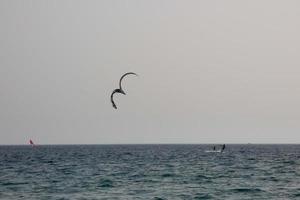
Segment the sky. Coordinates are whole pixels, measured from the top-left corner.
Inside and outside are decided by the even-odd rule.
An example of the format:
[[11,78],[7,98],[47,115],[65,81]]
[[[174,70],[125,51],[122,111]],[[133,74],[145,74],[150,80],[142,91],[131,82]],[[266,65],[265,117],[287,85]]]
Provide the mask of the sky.
[[[300,143],[300,2],[295,0],[279,1],[273,0],[231,1],[187,1],[165,0],[142,1],[138,0],[68,1],[21,1],[1,0],[0,6],[0,144],[28,144],[29,138],[38,144],[81,144],[192,143]],[[138,73],[139,77],[130,76],[124,79],[123,85],[127,95],[116,95],[115,99],[118,109],[113,109],[110,100],[110,93],[117,87],[120,76],[129,71]]]

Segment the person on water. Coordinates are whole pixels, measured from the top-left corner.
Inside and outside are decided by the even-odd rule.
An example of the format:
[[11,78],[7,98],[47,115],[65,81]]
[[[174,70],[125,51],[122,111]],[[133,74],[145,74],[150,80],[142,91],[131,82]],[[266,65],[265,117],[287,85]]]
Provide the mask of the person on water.
[[215,145],[213,148],[214,152],[216,148],[215,149]]
[[223,152],[225,149],[225,143],[224,145],[223,143],[221,152]]

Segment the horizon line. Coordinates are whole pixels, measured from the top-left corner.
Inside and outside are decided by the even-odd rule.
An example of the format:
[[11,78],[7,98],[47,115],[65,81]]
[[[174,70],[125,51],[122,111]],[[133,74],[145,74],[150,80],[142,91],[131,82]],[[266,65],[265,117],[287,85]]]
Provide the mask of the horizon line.
[[[39,144],[35,144],[35,146],[51,146],[51,145],[55,146],[55,145],[57,146],[62,145],[60,146],[67,145],[65,146],[70,145],[220,145],[224,144],[229,145],[300,145],[300,143],[97,143],[99,144],[93,143],[76,143],[70,144],[72,143],[66,144],[61,143],[55,144],[48,144],[43,143]],[[25,144],[0,144],[0,146],[30,146],[30,144]]]

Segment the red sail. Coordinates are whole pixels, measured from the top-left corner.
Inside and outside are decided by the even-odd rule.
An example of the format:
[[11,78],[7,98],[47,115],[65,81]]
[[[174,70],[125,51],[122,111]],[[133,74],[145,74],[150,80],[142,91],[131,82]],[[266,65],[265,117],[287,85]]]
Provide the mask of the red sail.
[[34,145],[33,141],[30,139],[30,141],[29,141],[31,145]]

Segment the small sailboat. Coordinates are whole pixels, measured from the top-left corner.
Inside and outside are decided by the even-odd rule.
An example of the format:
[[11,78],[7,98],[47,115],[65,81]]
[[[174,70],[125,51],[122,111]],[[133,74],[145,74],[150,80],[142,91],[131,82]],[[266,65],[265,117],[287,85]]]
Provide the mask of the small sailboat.
[[29,142],[31,146],[35,146],[35,145],[31,139],[30,138]]
[[223,152],[225,148],[225,144],[223,144],[221,149],[220,150],[216,150],[215,146],[214,145],[213,150],[205,150],[206,153],[222,153]]
[[226,146],[225,145],[224,143],[222,146],[221,152],[223,152],[224,151]]

